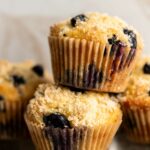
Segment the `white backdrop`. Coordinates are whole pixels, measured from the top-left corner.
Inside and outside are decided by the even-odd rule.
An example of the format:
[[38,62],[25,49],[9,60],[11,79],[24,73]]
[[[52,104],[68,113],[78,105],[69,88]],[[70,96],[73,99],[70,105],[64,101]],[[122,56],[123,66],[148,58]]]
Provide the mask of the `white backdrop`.
[[50,69],[49,58],[49,52],[47,38],[49,30],[49,26],[53,23],[64,18],[88,11],[97,11],[104,12],[121,17],[125,20],[130,24],[136,27],[142,35],[144,40],[145,46],[144,53],[149,54],[150,41],[149,43],[150,36],[150,5],[149,0],[81,0],[21,0],[0,0],[0,58],[13,60],[18,61],[25,59],[34,59],[41,62],[45,65]]

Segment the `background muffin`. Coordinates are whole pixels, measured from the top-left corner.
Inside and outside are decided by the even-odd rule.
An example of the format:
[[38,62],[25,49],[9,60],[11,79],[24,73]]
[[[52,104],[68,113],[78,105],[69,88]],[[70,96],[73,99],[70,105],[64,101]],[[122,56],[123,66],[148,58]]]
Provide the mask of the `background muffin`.
[[122,114],[119,105],[115,102],[111,100],[107,94],[101,94],[89,92],[82,91],[75,89],[68,89],[64,87],[60,87],[50,84],[46,84],[44,85],[40,85],[35,95],[35,98],[31,100],[27,108],[27,111],[25,115],[25,119],[27,124],[34,143],[37,148],[46,150],[47,149],[57,148],[64,149],[73,149],[77,150],[88,149],[99,149],[104,150],[108,148],[121,122],[122,118]]
[[121,20],[116,17],[112,17],[104,14],[96,13],[87,13],[85,14],[81,14],[72,18],[54,25],[51,27],[51,31],[49,37],[49,42],[51,51],[52,59],[52,65],[55,78],[56,82],[61,84],[85,89],[102,91],[109,92],[123,92],[125,89],[128,77],[135,64],[136,59],[142,50],[143,46],[139,33],[134,29]]
[[145,143],[150,144],[150,133],[149,135],[150,121],[149,117],[150,111],[150,58],[141,58],[138,63],[136,67],[136,69],[130,79],[129,82],[127,89],[122,97],[120,97],[121,101],[120,102],[122,106],[123,112],[124,113],[123,126],[127,135],[128,139],[129,139],[132,141],[139,143]]
[[14,138],[20,135],[22,135],[25,130],[24,129],[23,113],[26,106],[28,102],[33,96],[33,94],[35,90],[39,84],[48,81],[48,77],[47,74],[42,66],[34,63],[30,61],[28,61],[20,63],[13,63],[5,61],[0,61],[0,138]]

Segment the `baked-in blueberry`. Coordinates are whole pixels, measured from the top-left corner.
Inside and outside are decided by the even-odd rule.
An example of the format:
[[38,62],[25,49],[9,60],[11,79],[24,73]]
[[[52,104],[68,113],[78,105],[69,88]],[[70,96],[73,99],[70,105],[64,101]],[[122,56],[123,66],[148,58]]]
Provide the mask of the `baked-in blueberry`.
[[117,50],[116,56],[118,57],[122,56],[124,52],[124,48],[122,44],[120,42],[120,45]]
[[94,86],[90,84],[93,83],[94,83],[94,74],[97,73],[97,69],[95,63],[93,63],[89,65],[88,70],[88,86],[89,86],[93,87]]
[[0,101],[4,100],[4,98],[1,94],[0,97]]
[[148,91],[148,95],[150,96],[150,91]]
[[104,58],[107,54],[107,48],[105,46],[104,54]]
[[110,56],[113,56],[116,51],[118,47],[117,45],[112,45],[110,52]]
[[42,77],[44,73],[44,70],[42,66],[40,65],[36,65],[32,67],[32,69],[38,76]]
[[87,17],[83,14],[79,14],[81,15],[78,15],[72,18],[71,21],[70,21],[72,26],[75,27],[78,20],[81,21],[86,21]]
[[143,68],[143,72],[146,74],[150,74],[150,64],[146,63]]
[[110,37],[108,40],[109,44],[113,45],[114,44],[115,44],[117,40],[117,36],[115,35],[113,35],[111,39]]
[[12,75],[12,80],[14,85],[17,86],[23,84],[27,83],[26,82],[24,78],[22,76],[18,75]]
[[99,78],[99,82],[100,84],[103,80],[103,73],[104,72],[100,71]]
[[127,29],[123,29],[124,34],[128,35],[130,44],[131,44],[131,48],[135,48],[136,50],[137,44],[136,34],[131,30]]
[[120,46],[124,46],[122,47],[126,46],[124,43],[119,40],[117,40],[117,36],[115,34],[111,37],[113,38],[109,38],[108,41],[110,45],[115,45],[113,44]]
[[71,128],[71,125],[67,118],[62,114],[61,114],[57,112],[58,113],[53,113],[49,115],[43,116],[43,120],[47,128],[48,127],[61,128],[61,129],[66,128]]

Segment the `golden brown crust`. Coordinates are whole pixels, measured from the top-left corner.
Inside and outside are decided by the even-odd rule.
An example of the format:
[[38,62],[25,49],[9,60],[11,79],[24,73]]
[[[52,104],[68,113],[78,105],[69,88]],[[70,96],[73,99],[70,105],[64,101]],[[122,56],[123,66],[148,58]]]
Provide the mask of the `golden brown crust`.
[[[44,76],[40,77],[32,70],[32,67],[36,64],[31,61],[27,61],[20,63],[13,63],[6,61],[1,60],[0,63],[0,69],[1,67],[0,76],[0,95],[4,97],[5,100],[10,101],[27,100],[31,98],[32,97],[35,90],[38,85],[39,84],[48,81],[48,77],[46,72],[44,70]],[[21,84],[17,86],[14,84],[13,77],[14,75],[23,78],[23,79],[25,83]]]
[[150,58],[148,57],[142,57],[138,62],[134,71],[129,81],[128,86],[122,98],[121,99],[124,105],[131,108],[141,108],[150,107],[150,74],[146,74],[143,72],[143,68],[146,63],[150,63]]
[[43,120],[43,116],[49,114],[58,112],[65,115],[74,127],[77,126],[95,126],[107,123],[108,124],[114,122],[119,118],[121,118],[122,114],[119,106],[116,102],[112,101],[110,97],[106,94],[100,94],[96,93],[88,92],[83,93],[79,92],[78,93],[70,91],[70,90],[64,87],[58,87],[54,85],[50,84],[46,84],[44,85],[40,85],[35,95],[35,98],[31,100],[29,105],[28,106],[26,114],[28,119],[32,122],[39,125],[44,125]]
[[73,28],[70,22],[70,19],[67,20],[54,25],[51,27],[51,31],[50,36],[63,37],[67,37],[81,39],[85,39],[89,41],[93,41],[103,43],[108,43],[108,39],[113,37],[113,35],[116,35],[117,39],[121,41],[130,49],[130,45],[129,38],[123,31],[125,29],[129,29],[133,31],[136,34],[137,38],[137,49],[141,50],[143,48],[143,44],[140,36],[138,32],[123,21],[120,19],[116,17],[109,16],[105,14],[95,13],[85,13],[85,16],[88,18],[84,21],[81,21],[77,20],[77,26]]
[[5,99],[12,101],[16,101],[21,99],[19,98],[21,98],[19,93],[18,92],[18,91],[13,85],[8,83],[9,82],[5,82],[5,83],[0,84],[0,95],[4,97],[4,99]]

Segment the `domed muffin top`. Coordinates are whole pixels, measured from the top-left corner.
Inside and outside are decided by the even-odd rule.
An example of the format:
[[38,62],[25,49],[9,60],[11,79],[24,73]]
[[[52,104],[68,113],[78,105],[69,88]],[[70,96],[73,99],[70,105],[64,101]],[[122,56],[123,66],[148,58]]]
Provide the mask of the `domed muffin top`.
[[93,126],[102,125],[106,123],[110,123],[115,122],[119,117],[121,121],[121,118],[122,114],[119,106],[116,102],[112,101],[110,97],[106,94],[102,94],[90,92],[81,91],[76,89],[69,89],[65,87],[59,87],[55,85],[51,84],[43,84],[45,85],[40,85],[35,95],[35,98],[31,100],[27,108],[27,110],[26,115],[29,120],[36,124],[43,126],[65,127],[86,126],[92,127]]
[[97,12],[93,12],[95,13],[90,13],[80,14],[72,18],[54,25],[51,27],[51,31],[50,36],[63,37],[75,38],[80,39],[85,39],[89,41],[101,42],[102,43],[107,44],[107,43],[111,45],[120,43],[122,46],[126,46],[128,49],[132,48],[137,49],[135,48],[142,49],[143,45],[141,38],[138,32],[133,28],[120,19],[119,18],[110,16],[105,14],[101,14]]
[[132,107],[136,106],[141,107],[149,107],[150,105],[150,58],[146,57],[142,57],[138,62],[134,71],[130,78],[127,88],[125,92],[121,98],[126,104]]
[[28,100],[33,97],[34,92],[38,85],[38,84],[43,83],[49,80],[48,77],[49,79],[48,75],[42,66],[34,63],[31,61],[27,61],[20,63],[13,63],[6,61],[1,60],[0,63],[0,97],[4,98],[2,99],[4,100],[13,101],[24,100]]

